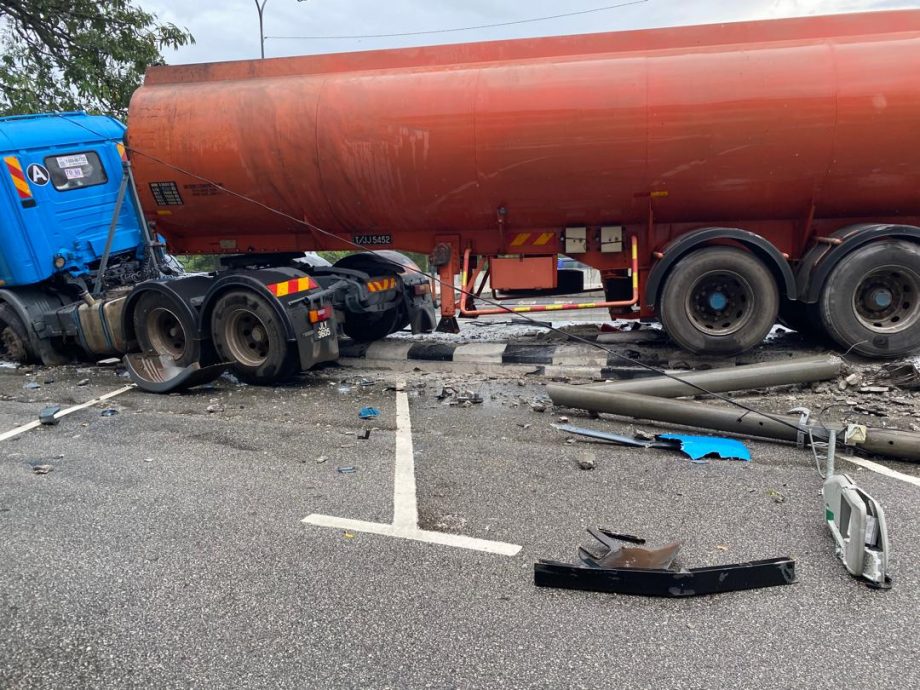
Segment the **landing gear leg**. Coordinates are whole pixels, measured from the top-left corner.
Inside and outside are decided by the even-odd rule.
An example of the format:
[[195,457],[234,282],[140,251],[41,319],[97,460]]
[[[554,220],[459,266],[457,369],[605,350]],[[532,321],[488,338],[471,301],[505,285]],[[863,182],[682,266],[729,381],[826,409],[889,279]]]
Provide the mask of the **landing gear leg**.
[[456,300],[454,288],[455,269],[453,255],[449,260],[439,266],[438,271],[440,283],[440,299],[441,319],[436,329],[437,332],[450,333],[454,334],[459,333],[459,326],[456,316]]

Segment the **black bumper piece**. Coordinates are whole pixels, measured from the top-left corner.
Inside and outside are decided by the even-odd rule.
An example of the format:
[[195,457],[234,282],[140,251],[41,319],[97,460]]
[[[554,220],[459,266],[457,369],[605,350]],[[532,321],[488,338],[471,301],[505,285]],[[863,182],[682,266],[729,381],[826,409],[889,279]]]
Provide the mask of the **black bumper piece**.
[[793,584],[796,580],[794,560],[784,557],[737,564],[697,568],[684,571],[638,569],[634,568],[602,569],[545,560],[541,560],[534,565],[534,582],[535,586],[635,595],[671,598],[689,597]]

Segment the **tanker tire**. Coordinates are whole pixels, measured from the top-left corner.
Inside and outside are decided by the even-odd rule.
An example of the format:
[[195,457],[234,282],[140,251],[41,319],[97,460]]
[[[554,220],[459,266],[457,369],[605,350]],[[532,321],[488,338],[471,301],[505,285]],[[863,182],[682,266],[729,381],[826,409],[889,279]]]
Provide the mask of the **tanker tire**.
[[371,342],[382,339],[392,333],[405,327],[408,323],[408,316],[402,325],[399,318],[401,312],[397,307],[376,314],[372,313],[347,313],[343,329],[346,335],[357,342]]
[[910,242],[895,240],[887,240],[869,244],[844,257],[831,273],[823,287],[819,303],[821,320],[830,337],[844,349],[870,358],[892,358],[916,353],[920,348],[920,247]]
[[144,354],[168,355],[173,358],[179,367],[186,367],[201,360],[201,342],[193,336],[197,330],[196,324],[190,321],[185,310],[176,305],[174,300],[162,293],[147,290],[138,300],[133,313],[133,324],[136,339],[141,350]]
[[25,364],[37,362],[38,357],[31,347],[25,326],[20,318],[9,305],[0,303],[0,358],[7,358],[16,363]]
[[772,274],[756,257],[746,251],[729,247],[707,247],[682,257],[669,274],[662,289],[658,307],[661,321],[669,336],[685,350],[701,355],[736,355],[747,351],[760,344],[775,324],[779,306],[779,292]]
[[211,322],[212,339],[220,361],[233,363],[231,367],[239,379],[247,383],[258,385],[268,385],[291,378],[298,368],[299,362],[295,348],[287,341],[285,329],[271,305],[263,298],[250,291],[239,290],[226,293],[217,300],[212,313]]

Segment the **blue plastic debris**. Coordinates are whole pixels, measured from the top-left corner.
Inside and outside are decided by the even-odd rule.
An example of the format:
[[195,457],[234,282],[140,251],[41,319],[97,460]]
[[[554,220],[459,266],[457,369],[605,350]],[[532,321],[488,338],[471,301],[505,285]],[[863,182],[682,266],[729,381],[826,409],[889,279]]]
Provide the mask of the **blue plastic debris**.
[[751,455],[746,446],[740,441],[733,439],[714,437],[673,434],[663,434],[655,437],[660,439],[680,442],[680,450],[695,461],[711,457],[734,460],[751,461]]
[[363,407],[358,414],[361,419],[369,419],[377,417],[380,415],[380,411],[378,409],[371,407]]

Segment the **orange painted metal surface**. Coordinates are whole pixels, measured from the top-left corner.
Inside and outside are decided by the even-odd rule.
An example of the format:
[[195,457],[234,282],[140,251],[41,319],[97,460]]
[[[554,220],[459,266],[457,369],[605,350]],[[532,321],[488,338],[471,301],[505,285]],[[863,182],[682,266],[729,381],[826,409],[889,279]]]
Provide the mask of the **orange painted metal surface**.
[[473,317],[511,313],[522,313],[597,309],[601,308],[610,309],[618,309],[629,308],[639,304],[640,298],[638,251],[638,242],[636,236],[632,236],[630,250],[632,282],[632,294],[630,300],[615,301],[570,303],[479,309],[470,308],[469,304],[474,293],[479,270],[471,269],[470,250],[465,250],[463,269],[461,275],[461,283],[463,290],[460,295],[460,314],[465,317]]
[[[757,231],[793,258],[800,256],[810,237],[862,219],[918,221],[920,201],[920,10],[885,12],[215,64],[152,68],[130,104],[128,140],[144,206],[177,253],[290,250],[349,248],[151,160],[149,154],[369,247],[431,251],[437,234],[454,236],[477,254],[547,254],[560,250],[558,237],[566,226],[623,225],[625,237],[638,236],[642,270],[652,262],[652,253],[676,235],[703,225],[724,225]],[[629,253],[602,254],[593,239],[579,260],[602,269],[630,268]],[[182,205],[157,206],[149,184],[175,183]]]
[[493,257],[488,261],[491,269],[491,286],[496,290],[552,289],[557,287],[557,275],[556,255],[546,256]]

